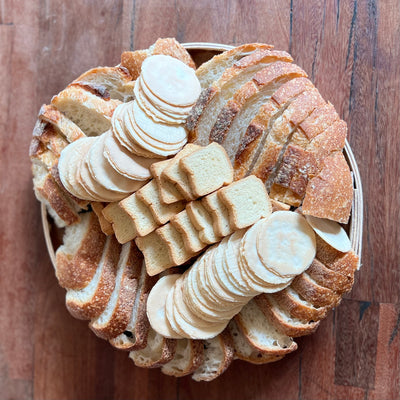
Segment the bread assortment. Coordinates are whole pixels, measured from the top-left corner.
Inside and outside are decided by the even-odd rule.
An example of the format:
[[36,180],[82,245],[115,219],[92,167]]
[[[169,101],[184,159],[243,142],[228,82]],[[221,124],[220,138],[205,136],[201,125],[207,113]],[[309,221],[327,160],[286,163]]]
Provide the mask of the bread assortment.
[[330,103],[324,100],[302,69],[295,65],[290,55],[263,44],[246,44],[215,56],[197,68],[187,51],[173,39],[159,39],[150,49],[123,53],[119,66],[93,68],[82,75],[40,109],[30,148],[36,197],[45,204],[58,227],[65,227],[64,239],[56,254],[56,274],[61,286],[67,290],[65,305],[74,317],[87,320],[94,333],[118,349],[127,351],[136,365],[149,368],[160,367],[163,373],[177,377],[192,374],[193,379],[209,381],[221,375],[235,358],[257,364],[277,361],[298,347],[293,338],[313,333],[329,311],[340,303],[343,294],[351,290],[359,261],[340,223],[348,223],[353,194],[351,173],[342,152],[347,132],[346,126]]

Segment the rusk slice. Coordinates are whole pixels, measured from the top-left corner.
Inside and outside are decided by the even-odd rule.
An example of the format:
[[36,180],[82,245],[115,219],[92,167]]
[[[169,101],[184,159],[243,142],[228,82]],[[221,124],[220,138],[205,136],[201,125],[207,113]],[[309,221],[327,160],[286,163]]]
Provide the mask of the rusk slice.
[[136,227],[129,215],[121,208],[118,202],[110,203],[104,208],[102,212],[104,217],[112,226],[112,228],[119,243],[123,244],[128,242],[136,237],[138,233],[137,232]]
[[82,319],[91,319],[97,317],[105,310],[115,285],[116,271],[121,248],[118,242],[113,236],[107,237],[102,257],[94,275],[90,282],[84,288],[79,290],[69,289],[66,294],[66,306],[69,311],[75,318]]
[[117,336],[122,333],[128,324],[134,303],[138,282],[140,276],[143,258],[133,241],[122,246],[116,273],[116,277],[115,286],[108,303],[103,313],[91,321],[89,325],[90,329],[99,337],[106,339],[110,339]]
[[114,231],[112,227],[112,224],[104,217],[103,212],[104,208],[106,207],[107,203],[97,202],[92,202],[91,205],[92,209],[98,218],[101,229],[104,234],[108,236],[109,235],[114,234]]
[[229,214],[228,210],[219,197],[217,191],[208,195],[201,200],[204,206],[211,216],[213,221],[213,228],[217,235],[224,237],[230,235],[232,231],[229,220]]
[[95,274],[103,254],[106,241],[106,237],[102,232],[97,218],[94,213],[86,213],[81,215],[81,223],[66,227],[62,245],[56,250],[56,275],[60,285],[67,289],[79,290],[85,288],[93,278]]

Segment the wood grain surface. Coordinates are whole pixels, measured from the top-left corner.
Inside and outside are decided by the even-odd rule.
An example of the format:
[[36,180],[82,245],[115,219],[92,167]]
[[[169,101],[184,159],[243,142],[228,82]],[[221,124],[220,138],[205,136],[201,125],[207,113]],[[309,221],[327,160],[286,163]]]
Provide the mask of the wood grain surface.
[[[400,265],[400,2],[396,0],[311,0],[230,0],[108,0],[104,1],[50,0],[0,0],[0,195],[0,255],[0,399],[74,400],[129,399],[139,400],[262,399],[291,400],[355,399],[400,400]],[[115,351],[105,342],[95,337],[84,322],[73,319],[64,307],[64,290],[58,286],[46,250],[40,223],[40,206],[33,195],[28,148],[38,108],[82,72],[93,66],[117,64],[122,50],[146,48],[159,37],[176,37],[180,42],[203,41],[236,44],[255,41],[274,44],[276,48],[290,51],[296,62],[306,70],[325,98],[331,101],[349,125],[349,140],[358,163],[363,183],[365,212],[362,268],[357,274],[354,288],[337,309],[331,312],[315,334],[298,340],[299,350],[276,364],[257,366],[235,361],[224,375],[210,383],[196,383],[189,378],[177,379],[164,376],[157,370],[137,369],[124,353]]]

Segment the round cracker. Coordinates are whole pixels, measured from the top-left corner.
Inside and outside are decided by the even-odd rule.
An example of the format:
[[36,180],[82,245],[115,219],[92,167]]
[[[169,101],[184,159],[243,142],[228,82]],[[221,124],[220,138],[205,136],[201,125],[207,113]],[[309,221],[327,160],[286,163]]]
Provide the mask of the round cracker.
[[152,92],[163,101],[170,104],[180,106],[186,106],[194,104],[199,96],[201,91],[200,83],[193,69],[189,67],[181,61],[175,58],[165,55],[155,55],[146,58],[142,64],[141,75],[144,81]]
[[268,219],[261,220],[262,224],[258,232],[256,241],[258,254],[263,264],[271,271],[283,277],[297,275],[305,271],[313,261],[316,253],[316,246],[315,233],[304,217],[297,213],[289,211],[278,211],[271,215]]

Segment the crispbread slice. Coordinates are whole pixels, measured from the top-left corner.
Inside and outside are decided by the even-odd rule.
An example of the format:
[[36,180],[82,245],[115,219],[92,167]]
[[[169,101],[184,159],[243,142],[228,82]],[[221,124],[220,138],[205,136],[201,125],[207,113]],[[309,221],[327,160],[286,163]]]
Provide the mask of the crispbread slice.
[[231,161],[233,161],[241,140],[250,122],[256,115],[261,107],[282,84],[294,78],[308,76],[301,68],[296,65],[280,61],[267,66],[263,69],[255,74],[252,79],[241,87],[225,105],[220,112],[210,133],[210,140],[223,144]]
[[104,209],[106,205],[106,203],[98,202],[92,202],[91,205],[92,209],[98,218],[101,229],[104,234],[108,236],[114,233],[114,231],[112,227],[112,224],[104,217],[103,212]]
[[138,236],[145,236],[150,233],[156,229],[158,225],[154,218],[152,213],[145,203],[139,199],[135,192],[133,194],[120,201],[119,204],[120,208],[128,214],[134,226]]
[[153,276],[175,265],[171,257],[166,242],[155,232],[153,232],[143,237],[137,237],[135,240],[137,245],[144,255],[147,273],[151,276]]
[[166,224],[172,217],[181,211],[185,208],[185,202],[181,201],[170,204],[165,204],[161,201],[159,192],[157,182],[153,179],[139,190],[136,193],[137,198],[141,200],[145,204],[148,206],[157,224],[160,225]]
[[218,115],[227,102],[240,87],[248,81],[259,71],[268,65],[280,61],[292,62],[292,58],[288,53],[266,49],[260,49],[243,58],[225,71],[211,86],[203,90],[198,100],[194,106],[187,120],[187,128],[189,132],[189,140],[202,145],[207,145],[210,139],[209,135],[213,126],[216,123]]
[[221,239],[214,231],[212,218],[203,205],[200,201],[189,202],[186,206],[186,210],[192,223],[198,231],[200,239],[205,243],[212,244],[217,242]]
[[308,320],[304,320],[291,316],[286,309],[281,306],[275,301],[273,297],[268,294],[262,294],[254,299],[266,317],[268,317],[279,331],[291,337],[298,337],[314,333],[319,325],[319,321]]
[[181,158],[179,162],[181,168],[187,176],[190,186],[191,192],[197,197],[201,197],[211,193],[225,185],[230,184],[233,179],[233,169],[224,149],[224,148],[216,143],[211,143],[209,145]]
[[89,327],[96,335],[104,339],[110,339],[117,336],[123,332],[129,321],[136,294],[138,282],[140,275],[143,258],[133,241],[122,246],[116,273],[115,286],[105,310],[97,317],[91,320]]
[[202,203],[211,216],[213,221],[213,228],[217,235],[224,237],[229,235],[232,233],[232,229],[230,225],[228,209],[226,207],[222,202],[219,197],[217,191],[206,196],[202,199]]
[[95,214],[91,212],[81,215],[81,223],[66,227],[62,245],[56,250],[56,275],[60,285],[67,289],[80,290],[87,286],[95,274],[103,254],[106,241],[106,237],[102,232],[97,218]]
[[173,184],[183,196],[186,200],[193,200],[195,197],[191,191],[187,176],[182,170],[180,166],[179,160],[185,156],[199,149],[201,147],[196,145],[189,143],[174,157],[172,162],[162,171],[161,177],[164,178]]
[[104,217],[112,226],[113,231],[119,243],[123,244],[128,242],[136,237],[138,233],[135,225],[130,217],[121,207],[118,202],[110,203],[104,208],[102,212]]
[[224,331],[215,338],[204,341],[205,352],[204,357],[204,361],[196,371],[194,371],[192,378],[196,381],[210,381],[221,375],[230,365],[234,358],[234,348],[232,339],[228,331]]
[[120,245],[113,236],[107,237],[102,256],[96,271],[91,280],[84,288],[76,290],[72,289],[67,290],[66,297],[66,306],[69,311],[75,318],[82,319],[91,319],[97,317],[103,312],[107,305],[115,285],[116,271],[120,250]]
[[181,233],[183,240],[185,248],[188,252],[196,253],[200,251],[208,245],[200,240],[199,233],[195,227],[192,223],[186,209],[172,217],[170,223]]
[[218,195],[228,210],[231,227],[236,230],[250,226],[263,217],[267,217],[272,211],[272,209],[268,194],[262,182],[257,178],[253,176],[248,177],[235,182],[230,185],[219,190]]

